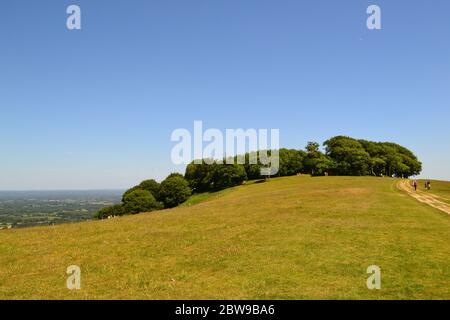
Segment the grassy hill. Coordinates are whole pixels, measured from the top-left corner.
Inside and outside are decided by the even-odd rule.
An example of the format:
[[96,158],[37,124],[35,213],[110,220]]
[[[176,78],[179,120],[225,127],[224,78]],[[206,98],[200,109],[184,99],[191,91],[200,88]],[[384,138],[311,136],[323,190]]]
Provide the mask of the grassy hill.
[[419,180],[418,183],[418,187],[419,191],[420,191],[437,196],[440,201],[450,204],[450,184],[449,182],[441,181],[431,181],[431,190],[426,190],[424,186],[426,180]]
[[[386,178],[325,177],[313,178],[304,176],[274,179],[267,183],[247,185],[194,199],[193,204],[170,210],[109,220],[29,229],[0,231],[0,298],[125,299],[332,299],[420,299],[424,298],[447,299],[450,295],[450,216],[419,202],[395,188],[395,180]],[[66,268],[70,265],[79,265],[82,271],[82,291],[69,291],[66,287]],[[372,264],[382,268],[382,290],[368,290],[366,286],[366,268]]]

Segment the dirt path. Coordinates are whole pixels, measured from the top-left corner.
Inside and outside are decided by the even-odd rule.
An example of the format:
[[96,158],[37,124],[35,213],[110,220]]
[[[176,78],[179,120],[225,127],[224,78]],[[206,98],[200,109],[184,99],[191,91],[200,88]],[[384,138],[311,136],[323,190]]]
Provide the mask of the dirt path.
[[439,197],[432,195],[427,194],[419,190],[415,191],[411,184],[410,180],[401,180],[396,184],[399,189],[404,191],[414,198],[423,203],[425,203],[450,215],[450,205],[447,204],[439,200]]

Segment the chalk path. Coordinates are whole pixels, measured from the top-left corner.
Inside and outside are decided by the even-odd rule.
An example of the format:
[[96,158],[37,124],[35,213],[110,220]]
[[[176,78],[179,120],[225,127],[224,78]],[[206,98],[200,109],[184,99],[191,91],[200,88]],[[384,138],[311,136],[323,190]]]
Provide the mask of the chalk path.
[[450,215],[450,205],[444,202],[440,201],[438,196],[434,195],[427,194],[419,190],[416,192],[411,184],[410,180],[403,180],[398,181],[397,186],[399,189],[404,191],[414,198],[423,203],[425,203]]

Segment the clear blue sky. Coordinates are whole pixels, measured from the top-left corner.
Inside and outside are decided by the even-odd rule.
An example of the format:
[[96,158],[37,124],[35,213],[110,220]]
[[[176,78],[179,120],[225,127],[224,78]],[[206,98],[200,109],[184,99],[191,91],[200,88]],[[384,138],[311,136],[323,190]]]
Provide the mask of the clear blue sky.
[[[38,1],[2,0],[0,6],[0,189],[84,189],[128,187],[146,178],[162,178],[171,171],[184,169],[171,164],[170,151],[174,144],[170,140],[170,133],[177,128],[192,128],[194,120],[203,120],[206,127],[220,128],[279,128],[282,147],[302,148],[310,140],[321,142],[332,136],[341,134],[380,141],[393,141],[408,147],[417,154],[424,164],[423,176],[450,180],[450,2],[446,0],[424,1],[390,1],[208,0],[107,1],[103,0],[52,0]],[[382,10],[382,31],[369,31],[366,27],[366,9],[369,4],[378,4]],[[71,4],[80,5],[82,12],[82,31],[69,31],[66,27],[66,7]]]

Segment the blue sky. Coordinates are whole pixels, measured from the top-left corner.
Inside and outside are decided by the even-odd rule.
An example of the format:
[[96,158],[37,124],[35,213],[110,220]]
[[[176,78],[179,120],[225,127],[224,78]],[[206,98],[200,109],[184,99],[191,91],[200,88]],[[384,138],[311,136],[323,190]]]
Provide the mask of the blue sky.
[[[184,169],[171,164],[170,152],[174,144],[170,139],[171,132],[178,128],[192,129],[194,120],[202,120],[206,128],[279,128],[281,146],[303,148],[309,140],[321,142],[332,136],[341,134],[379,141],[393,141],[408,147],[417,154],[424,164],[423,176],[450,180],[450,131],[448,123],[450,114],[450,4],[447,0],[423,1],[398,1],[201,0],[116,1],[56,0],[36,1],[2,0],[0,6],[0,189],[85,189],[129,187],[146,178],[162,179],[171,171]],[[66,7],[71,4],[80,5],[82,12],[82,31],[69,31],[66,27]],[[369,4],[378,4],[382,11],[382,30],[369,31],[366,27],[366,10]]]

